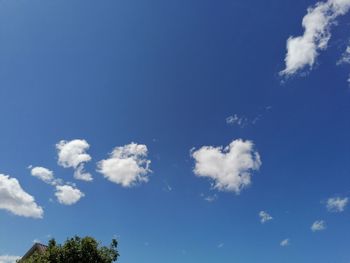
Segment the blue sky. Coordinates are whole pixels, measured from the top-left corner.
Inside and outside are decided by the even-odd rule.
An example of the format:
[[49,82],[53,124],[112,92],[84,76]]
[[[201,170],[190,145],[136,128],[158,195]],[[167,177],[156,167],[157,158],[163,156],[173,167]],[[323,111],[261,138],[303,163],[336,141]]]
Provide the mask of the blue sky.
[[350,118],[349,65],[350,59],[349,0],[311,1],[231,1],[187,0],[169,1],[153,0],[103,1],[77,0],[73,1],[3,0],[0,6],[0,262],[8,263],[12,257],[23,255],[36,240],[45,243],[53,236],[60,242],[73,235],[91,235],[107,245],[114,236],[120,241],[120,263],[266,262],[277,263],[349,263],[350,219],[348,204],[350,175]]

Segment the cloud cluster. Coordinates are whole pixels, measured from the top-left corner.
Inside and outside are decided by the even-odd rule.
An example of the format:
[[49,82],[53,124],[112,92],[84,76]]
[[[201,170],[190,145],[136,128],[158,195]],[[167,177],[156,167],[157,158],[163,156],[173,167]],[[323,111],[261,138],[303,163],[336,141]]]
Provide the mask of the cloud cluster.
[[311,229],[314,232],[321,231],[326,229],[326,224],[324,220],[318,220],[316,221],[312,224]]
[[130,187],[144,182],[148,182],[149,178],[148,175],[151,171],[149,167],[151,162],[151,161],[147,159],[148,151],[147,146],[142,144],[137,144],[132,142],[132,143],[127,145],[115,148],[110,154],[109,158],[102,160],[98,163],[98,171],[106,178],[110,181],[123,186],[124,187]]
[[261,211],[259,212],[260,222],[263,224],[269,221],[273,220],[273,217],[268,213],[264,211]]
[[331,38],[330,28],[335,22],[338,17],[347,13],[350,8],[350,0],[329,0],[326,2],[319,2],[313,7],[308,8],[307,13],[303,18],[302,25],[304,29],[304,33],[302,36],[294,37],[290,37],[287,41],[287,53],[285,59],[285,69],[279,73],[282,75],[288,76],[294,74],[308,66],[312,68],[320,51],[326,49],[330,38]]
[[244,141],[240,139],[232,141],[226,148],[222,147],[204,146],[197,150],[192,150],[191,155],[195,161],[194,173],[200,177],[207,177],[213,180],[215,188],[222,191],[229,191],[239,194],[242,189],[250,185],[252,172],[259,170],[261,163],[260,156],[258,152],[254,150],[254,144],[250,141]]
[[[132,143],[121,147],[116,147],[111,153],[109,158],[98,162],[98,171],[103,174],[105,178],[124,187],[130,187],[140,183],[148,181],[148,175],[151,171],[149,167],[151,161],[147,159],[148,151],[146,145]],[[92,176],[84,171],[84,165],[92,159],[87,152],[90,146],[85,140],[76,139],[71,141],[61,140],[56,146],[58,157],[58,164],[65,168],[72,168],[75,170],[74,177],[79,180],[92,181]],[[66,205],[71,205],[77,203],[85,194],[81,191],[73,183],[66,183],[61,179],[54,177],[54,172],[44,167],[38,166],[37,167],[29,166],[31,170],[31,175],[41,180],[46,183],[55,187],[55,195],[59,203]]]
[[80,190],[75,187],[72,186],[64,183],[62,179],[55,179],[53,171],[50,170],[44,167],[34,167],[30,166],[31,170],[31,175],[34,176],[48,184],[55,186],[55,191],[56,189],[55,196],[56,196],[59,203],[66,205],[70,205],[74,204],[80,200],[85,195]]
[[335,213],[343,212],[348,203],[349,199],[347,197],[343,198],[337,197],[333,197],[335,198],[329,198],[327,201],[326,206],[328,211],[331,212],[337,212]]
[[58,164],[65,168],[74,168],[74,177],[79,180],[88,181],[92,181],[93,179],[91,174],[84,171],[85,164],[91,160],[91,156],[86,152],[90,147],[86,140],[74,139],[76,140],[68,141],[63,140],[56,144],[56,147],[58,155]]
[[0,255],[0,263],[14,263],[22,257],[17,256],[5,255]]
[[44,213],[43,208],[36,204],[34,197],[29,194],[23,190],[17,179],[12,178],[7,175],[0,174],[0,209],[4,209],[16,215],[20,216],[36,218],[42,218]]

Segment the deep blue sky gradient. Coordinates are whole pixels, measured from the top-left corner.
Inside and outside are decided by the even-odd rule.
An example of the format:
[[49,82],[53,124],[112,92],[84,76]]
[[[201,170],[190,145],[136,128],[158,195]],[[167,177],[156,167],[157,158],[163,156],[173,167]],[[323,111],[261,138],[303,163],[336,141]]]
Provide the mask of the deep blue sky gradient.
[[[46,243],[48,234],[62,242],[71,235],[91,235],[106,244],[116,235],[120,241],[121,263],[192,263],[196,262],[287,263],[346,263],[350,261],[350,215],[348,210],[339,215],[326,212],[324,203],[329,196],[349,194],[350,172],[349,154],[350,150],[350,94],[347,79],[350,67],[335,65],[345,47],[349,36],[349,15],[342,17],[334,30],[329,49],[320,55],[317,66],[305,77],[296,77],[283,82],[277,73],[284,68],[285,45],[288,37],[302,34],[301,19],[315,1],[287,0],[245,1],[179,0],[175,1],[153,0],[79,0],[26,1],[3,0],[0,4],[0,172],[17,178],[25,190],[34,196],[45,211],[44,219],[38,220],[18,217],[0,210],[0,254],[22,255],[36,238]],[[238,138],[253,140],[264,164],[253,177],[252,185],[239,195],[211,190],[209,180],[194,177],[190,148],[208,145],[226,145]],[[63,206],[54,201],[53,188],[30,176],[28,165],[39,165],[54,170],[56,176],[72,182],[73,170],[57,167],[55,144],[62,139],[70,140],[78,138],[85,139],[91,144],[90,153],[94,160],[85,167],[94,175],[94,183],[76,182],[86,196],[73,206]],[[128,144],[133,141],[148,145],[153,171],[149,183],[128,190],[109,182],[96,172],[96,162],[104,158],[116,146]],[[259,121],[244,128],[226,125],[225,119],[234,113],[253,119],[261,114]],[[317,218],[326,220],[328,229],[319,233],[311,233],[310,226]],[[262,226],[258,217],[259,210],[268,210],[275,220]],[[218,200],[210,204],[203,200],[202,195],[218,194]],[[289,237],[292,245],[283,249],[278,243]],[[168,184],[173,191],[165,191]]]

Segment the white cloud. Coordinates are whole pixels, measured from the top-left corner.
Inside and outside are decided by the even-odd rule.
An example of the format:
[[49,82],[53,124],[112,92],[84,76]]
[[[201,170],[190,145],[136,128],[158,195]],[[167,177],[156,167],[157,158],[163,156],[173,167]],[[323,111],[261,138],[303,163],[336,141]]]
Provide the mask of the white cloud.
[[0,174],[0,209],[4,209],[16,215],[20,216],[36,218],[42,218],[44,213],[42,207],[38,206],[35,201],[34,197],[24,191],[20,185],[17,179],[11,178],[7,175]]
[[232,115],[226,118],[226,123],[230,125],[236,125],[242,128],[246,126],[248,123],[248,119],[244,117],[240,116],[237,115],[237,114],[233,114],[235,115]]
[[280,242],[280,246],[285,247],[290,245],[290,239],[285,239]]
[[217,249],[218,247],[219,249],[224,247],[224,243],[221,243],[217,245]]
[[326,225],[325,221],[321,220],[318,220],[316,221],[312,224],[311,229],[314,232],[321,231],[326,229]]
[[35,167],[29,166],[29,167],[31,170],[31,175],[38,178],[46,183],[51,185],[55,185],[60,184],[62,180],[60,179],[55,179],[53,171],[50,170],[44,167]]
[[60,203],[66,205],[70,205],[74,204],[80,200],[81,198],[85,196],[80,190],[69,185],[58,185],[60,186],[56,186],[56,191],[55,195]]
[[201,196],[204,200],[210,203],[211,203],[217,200],[218,199],[218,195],[217,194],[211,195],[206,195],[202,193]]
[[338,60],[337,65],[346,64],[350,64],[350,46],[348,46],[345,51],[342,55],[340,59]]
[[262,108],[253,116],[249,117],[243,116],[245,115],[239,116],[241,115],[235,114],[231,115],[226,118],[226,124],[233,126],[235,125],[241,128],[244,128],[248,126],[257,124],[264,116],[264,115],[272,109],[272,106],[266,106]]
[[75,139],[77,140],[67,141],[63,140],[56,144],[56,147],[58,151],[58,164],[66,168],[67,168],[71,167],[76,168],[82,163],[87,162],[91,160],[91,156],[85,152],[89,149],[90,145],[84,140],[83,140]]
[[164,182],[165,186],[161,189],[164,190],[162,191],[169,192],[173,191],[172,185],[171,187],[165,180]]
[[194,173],[200,177],[208,177],[214,181],[214,188],[223,191],[230,191],[239,194],[241,190],[251,184],[251,176],[253,171],[259,170],[261,163],[259,153],[254,150],[254,144],[250,141],[244,141],[239,139],[233,141],[227,146],[225,148],[221,147],[205,146],[202,147],[198,150],[192,150],[191,154],[195,161]]
[[84,164],[79,165],[75,170],[74,173],[74,178],[79,180],[88,181],[92,181],[93,179],[91,174],[87,172],[85,172],[84,168]]
[[262,224],[263,222],[263,224],[273,219],[273,217],[271,215],[264,211],[260,211],[259,214],[260,220]]
[[348,198],[346,197],[344,198],[336,197],[334,198],[329,198],[326,205],[329,212],[342,212],[344,211],[346,206],[348,203]]
[[347,13],[350,7],[350,0],[329,0],[326,2],[318,2],[315,6],[308,8],[307,13],[303,18],[302,25],[304,29],[304,33],[302,36],[294,37],[289,37],[287,41],[287,53],[285,59],[285,64],[286,66],[284,70],[279,73],[282,75],[293,75],[307,66],[312,68],[320,51],[326,49],[331,36],[330,27],[334,24],[337,17],[346,13]]
[[75,139],[77,140],[67,141],[63,140],[56,144],[56,148],[58,153],[58,164],[65,168],[75,168],[74,177],[79,180],[90,181],[93,180],[92,176],[84,171],[84,165],[91,160],[91,156],[86,152],[90,147],[86,140]]
[[[345,51],[342,55],[340,59],[338,60],[337,65],[346,64],[350,64],[350,46],[348,46]],[[348,82],[349,84],[350,82],[350,74],[347,80]]]
[[22,258],[18,256],[6,255],[0,255],[0,263],[15,263],[18,259]]
[[102,173],[104,177],[113,182],[121,185],[124,187],[130,187],[143,182],[148,182],[149,179],[147,175],[151,172],[149,166],[151,161],[147,159],[148,151],[147,146],[140,144],[133,143],[120,147],[115,148],[110,155],[110,158],[98,162],[98,172]]

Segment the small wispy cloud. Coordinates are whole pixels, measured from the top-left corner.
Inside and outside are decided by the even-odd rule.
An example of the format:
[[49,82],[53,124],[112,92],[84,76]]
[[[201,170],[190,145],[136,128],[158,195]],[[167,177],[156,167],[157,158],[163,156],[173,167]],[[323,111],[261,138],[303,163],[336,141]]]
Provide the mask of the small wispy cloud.
[[172,186],[170,186],[168,182],[164,180],[164,185],[163,189],[162,187],[163,191],[168,192],[172,192],[173,190]]
[[349,200],[347,197],[343,198],[337,197],[333,197],[335,198],[330,198],[327,200],[326,207],[329,212],[339,213],[344,211],[347,205]]
[[285,239],[280,242],[280,246],[285,247],[290,245],[290,239],[288,238],[286,239]]
[[218,247],[219,249],[224,247],[224,243],[221,243],[217,245],[217,249]]
[[311,231],[315,232],[325,230],[326,228],[326,224],[324,220],[318,220],[314,222],[311,227]]
[[217,200],[218,199],[218,195],[216,194],[210,195],[206,195],[202,193],[201,196],[203,199],[204,200],[210,203],[211,203]]
[[248,125],[249,121],[248,118],[247,118],[243,116],[238,116],[237,113],[226,118],[226,123],[229,125],[236,125],[242,128],[243,128]]
[[[350,64],[350,44],[349,44],[339,60],[338,59],[337,65]],[[349,76],[347,80],[350,85],[350,73]]]
[[272,106],[266,106],[259,110],[255,115],[248,117],[244,115],[235,114],[231,115],[226,118],[226,124],[232,126],[237,126],[241,128],[243,128],[248,127],[248,126],[257,124],[257,122],[261,120],[265,114],[266,113],[272,109]]
[[350,64],[350,46],[348,46],[345,51],[342,55],[340,59],[338,60],[337,65],[346,64]]
[[273,218],[270,214],[265,211],[261,211],[259,212],[260,222],[263,224],[269,221],[273,220]]

